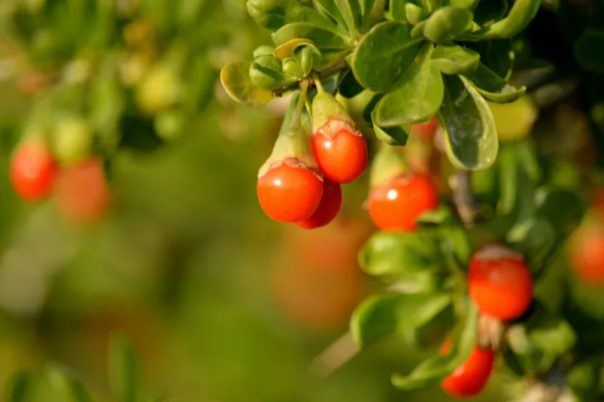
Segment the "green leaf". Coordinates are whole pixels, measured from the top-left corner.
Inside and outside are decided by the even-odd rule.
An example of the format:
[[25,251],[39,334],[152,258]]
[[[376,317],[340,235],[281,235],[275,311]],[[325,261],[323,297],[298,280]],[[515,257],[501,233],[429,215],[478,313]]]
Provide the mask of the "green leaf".
[[568,372],[566,376],[566,383],[580,401],[597,401],[598,385],[602,371],[599,357],[591,357],[574,365]]
[[427,322],[413,329],[406,334],[406,341],[412,346],[422,348],[432,348],[442,344],[450,333],[455,323],[455,316],[453,306],[452,304],[446,307]]
[[487,27],[500,20],[504,17],[508,10],[508,2],[505,0],[484,0],[479,2],[474,12],[474,22],[483,27]]
[[406,8],[407,0],[390,0],[390,4],[389,9],[392,20],[397,21],[404,22],[408,22],[406,14]]
[[427,121],[435,115],[442,103],[444,89],[442,75],[432,63],[431,56],[433,48],[433,44],[426,44],[419,53],[415,60],[404,72],[391,92],[385,95],[375,108],[374,123],[381,127],[392,127]]
[[411,64],[420,47],[421,39],[411,39],[411,28],[409,24],[397,22],[384,22],[373,27],[370,32],[361,39],[354,54],[352,61],[352,68],[358,82],[366,88],[376,92],[387,92],[392,88],[407,66]]
[[360,4],[358,0],[334,0],[343,17],[351,37],[356,38],[358,35],[358,31],[362,29],[362,13]]
[[306,45],[313,45],[314,46],[313,42],[307,39],[296,38],[282,44],[276,48],[274,50],[271,54],[277,59],[282,61],[289,58],[293,57],[294,50],[301,46]]
[[449,4],[456,7],[461,8],[469,9],[470,10],[474,10],[477,5],[485,1],[480,2],[479,0],[450,0]]
[[34,378],[33,374],[29,373],[19,373],[13,380],[9,382],[6,397],[7,395],[8,402],[28,402],[30,393],[32,388],[34,384]]
[[112,388],[114,392],[118,397],[121,402],[137,402],[139,390],[140,376],[140,366],[135,353],[128,342],[123,338],[119,336],[113,336],[111,340],[110,349],[109,372]]
[[469,37],[484,39],[495,39],[512,38],[526,28],[535,16],[541,4],[541,0],[516,0],[512,8],[507,17],[482,30],[471,35]]
[[378,232],[371,237],[360,251],[359,260],[362,269],[369,274],[374,276],[385,275],[396,275],[405,273],[421,271],[425,272],[442,270],[443,264],[436,236],[436,232],[426,229],[413,232]]
[[514,64],[515,53],[512,48],[512,41],[508,39],[502,39],[500,40],[492,40],[470,43],[468,43],[468,46],[480,54],[480,62],[497,75],[507,81],[511,75]]
[[351,318],[350,329],[353,339],[361,348],[373,343],[397,335],[402,335],[427,323],[450,304],[452,300],[450,294],[406,294],[400,293],[374,296],[366,300],[356,309]]
[[466,74],[472,72],[477,68],[481,56],[475,51],[455,45],[438,45],[435,49],[432,55],[432,64],[444,74],[453,75]]
[[336,50],[349,48],[350,46],[349,42],[343,37],[329,30],[306,23],[292,23],[284,26],[272,34],[272,38],[274,42],[278,46],[295,39],[303,38],[312,41],[321,52],[325,50]]
[[574,347],[576,340],[576,334],[568,322],[561,317],[551,314],[537,303],[534,307],[534,312],[527,324],[527,338],[535,347],[544,353],[552,356],[559,357],[570,351]]
[[520,223],[511,229],[507,236],[507,241],[516,246],[514,247],[528,257],[528,263],[530,267],[539,267],[550,254],[554,251],[556,244],[556,231],[551,223],[543,217],[533,217]]
[[585,69],[597,72],[604,72],[604,54],[599,50],[604,49],[604,31],[588,30],[574,43],[574,54],[578,63]]
[[490,167],[495,161],[498,150],[498,139],[492,115],[485,101],[464,76],[445,76],[445,83],[446,89],[443,103],[440,110],[441,119],[445,133],[445,137],[449,159],[456,165],[469,170],[481,170]]
[[256,86],[268,90],[275,90],[295,81],[284,74],[282,68],[282,63],[271,54],[270,55],[266,55],[255,58],[250,67],[249,73],[251,81]]
[[417,223],[423,225],[443,225],[457,222],[450,207],[442,205],[440,205],[436,210],[432,210],[424,213],[416,220]]
[[473,17],[473,13],[468,9],[452,6],[441,7],[429,16],[423,29],[423,35],[429,40],[436,43],[442,43],[451,41],[471,27]]
[[335,1],[336,0],[313,0],[313,5],[314,3],[316,9],[335,20],[342,28],[346,28],[346,22]]
[[398,374],[394,374],[392,378],[393,385],[398,388],[410,391],[438,385],[450,374],[458,367],[466,361],[470,354],[476,343],[478,316],[478,312],[472,303],[468,303],[466,313],[464,319],[457,324],[452,339],[452,346],[449,354],[445,356],[437,355],[426,360],[419,365],[408,376],[402,376]]
[[273,97],[272,91],[255,86],[251,80],[250,76],[250,72],[251,63],[247,62],[234,62],[226,65],[221,71],[220,77],[222,84],[226,91],[232,99],[240,103],[250,106],[261,106],[271,101]]
[[274,32],[289,24],[296,23],[302,23],[329,31],[335,34],[338,33],[338,27],[327,18],[324,17],[315,10],[311,8],[304,6],[296,0],[248,0],[247,5],[248,11],[251,17],[261,26],[272,32]]
[[86,388],[79,380],[67,376],[56,368],[52,368],[46,371],[46,376],[51,387],[55,391],[57,395],[61,395],[65,401],[76,402],[92,402],[91,397]]
[[547,186],[539,188],[535,196],[537,208],[537,213],[551,223],[556,231],[558,238],[563,239],[572,233],[579,225],[583,217],[586,210],[586,202],[579,194],[573,191]]
[[405,4],[406,19],[413,25],[415,25],[424,20],[428,15],[428,11],[421,7],[409,2]]
[[518,88],[508,85],[507,82],[485,66],[484,64],[480,63],[475,71],[466,75],[469,80],[479,93],[484,97],[490,101],[498,103],[507,103],[512,102],[524,95],[526,91],[526,87],[523,86]]
[[376,135],[376,138],[390,145],[399,145],[403,146],[406,145],[410,132],[411,128],[410,124],[398,126],[390,127],[380,127],[375,121],[375,116],[376,110],[374,107],[371,117],[373,123],[373,127]]
[[356,96],[361,93],[364,89],[358,82],[351,70],[343,71],[338,78],[338,90],[339,94],[346,98],[352,98]]

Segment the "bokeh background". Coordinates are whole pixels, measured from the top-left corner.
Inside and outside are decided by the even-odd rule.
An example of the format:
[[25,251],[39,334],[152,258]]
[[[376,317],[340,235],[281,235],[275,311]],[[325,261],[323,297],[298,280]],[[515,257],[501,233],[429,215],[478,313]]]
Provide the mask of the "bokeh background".
[[[374,230],[363,209],[368,178],[346,188],[346,204],[339,218],[326,228],[310,232],[270,221],[260,210],[255,191],[257,169],[269,155],[284,109],[281,101],[261,109],[242,108],[228,99],[218,83],[219,69],[228,61],[247,59],[256,46],[270,43],[269,35],[253,24],[246,12],[244,0],[0,0],[0,284],[0,388],[4,390],[18,372],[43,370],[55,364],[84,380],[99,401],[111,401],[107,371],[109,337],[117,330],[129,339],[140,356],[149,388],[176,401],[237,402],[368,402],[448,400],[440,389],[406,394],[390,386],[391,372],[407,372],[426,355],[402,338],[367,349],[324,379],[323,366],[339,359],[330,354],[318,363],[314,360],[346,331],[349,314],[363,297],[379,286],[364,276],[356,264],[356,251]],[[29,127],[44,113],[57,116],[74,111],[83,114],[100,138],[95,149],[105,158],[113,197],[112,210],[95,225],[75,225],[60,214],[52,200],[33,205],[22,203],[12,191],[8,170],[11,153]],[[560,156],[560,180],[574,181],[579,168],[571,162],[589,139],[587,119],[581,110],[568,106],[552,113],[566,112],[566,119],[552,123],[550,133],[578,132],[570,147],[546,140]],[[509,374],[499,371],[480,400],[501,401],[501,390]],[[100,76],[118,88],[91,98],[90,83]],[[94,119],[97,108],[101,116],[128,115],[128,125],[117,126],[111,118]],[[583,153],[587,165],[596,159]]]

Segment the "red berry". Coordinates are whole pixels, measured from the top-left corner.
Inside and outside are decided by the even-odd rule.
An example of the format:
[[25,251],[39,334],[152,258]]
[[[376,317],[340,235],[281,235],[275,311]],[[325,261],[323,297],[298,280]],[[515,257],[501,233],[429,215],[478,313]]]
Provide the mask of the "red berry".
[[576,276],[584,282],[594,286],[604,286],[604,227],[600,221],[585,221],[573,235],[569,242],[569,255],[572,269]]
[[77,223],[92,223],[97,221],[104,216],[109,206],[111,197],[110,190],[107,184],[102,163],[98,158],[90,158],[78,164],[67,167],[62,171],[57,182],[56,191],[56,201],[58,209],[68,218]]
[[411,127],[411,131],[413,135],[416,135],[423,139],[428,140],[432,138],[436,132],[439,124],[438,119],[434,117],[428,121],[424,123],[414,124]]
[[[459,398],[466,398],[478,395],[485,387],[490,377],[494,364],[494,352],[490,349],[482,349],[478,346],[474,346],[470,355],[464,363],[455,369],[456,370],[441,382],[441,386],[443,390],[452,396]],[[441,350],[441,354],[447,354],[450,349],[450,341],[447,341]]]
[[324,184],[324,188],[322,198],[320,204],[315,212],[307,219],[303,221],[297,222],[298,226],[308,229],[313,229],[325,226],[331,222],[337,215],[342,205],[342,190],[340,184],[331,182],[325,179]]
[[333,137],[320,130],[312,137],[312,146],[321,171],[326,179],[338,183],[349,183],[359,178],[365,170],[367,165],[368,155],[367,146],[364,137],[359,133],[354,133],[350,130],[346,128],[341,128]]
[[321,201],[323,192],[323,182],[314,172],[303,167],[299,167],[283,162],[272,167],[258,179],[257,190],[259,202],[265,213],[274,220],[282,222],[298,222],[309,218],[317,209]]
[[58,169],[55,161],[51,155],[43,146],[35,144],[28,144],[17,149],[13,156],[11,164],[11,176],[13,185],[16,192],[21,198],[27,201],[37,201],[47,196],[51,190],[54,184]]
[[415,174],[408,174],[397,178],[393,180],[388,184],[371,192],[368,203],[370,216],[377,227],[383,230],[398,230],[411,231],[416,229],[415,220],[425,212],[436,209],[438,205],[438,194],[432,182],[426,176]]
[[469,285],[469,294],[479,311],[487,315],[503,320],[509,320],[519,317],[530,307],[533,296],[533,285],[530,271],[522,259],[508,250],[500,246],[488,246],[473,256],[470,262],[468,277]]

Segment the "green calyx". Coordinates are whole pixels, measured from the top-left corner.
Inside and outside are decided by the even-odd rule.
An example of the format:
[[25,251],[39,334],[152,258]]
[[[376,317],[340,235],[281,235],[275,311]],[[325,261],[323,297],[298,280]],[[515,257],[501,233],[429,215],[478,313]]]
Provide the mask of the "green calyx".
[[394,179],[409,172],[409,169],[403,157],[399,147],[383,144],[376,155],[372,164],[371,172],[370,185],[372,189],[380,188],[386,185]]
[[341,128],[345,128],[356,134],[361,135],[346,109],[336,100],[334,96],[329,93],[319,89],[319,92],[312,102],[312,132],[316,133],[321,130],[324,135],[333,137]]
[[272,168],[284,163],[294,167],[312,170],[320,177],[318,165],[310,144],[310,138],[306,131],[300,126],[293,125],[282,131],[275,144],[271,155],[265,163],[260,169],[258,177],[261,177]]

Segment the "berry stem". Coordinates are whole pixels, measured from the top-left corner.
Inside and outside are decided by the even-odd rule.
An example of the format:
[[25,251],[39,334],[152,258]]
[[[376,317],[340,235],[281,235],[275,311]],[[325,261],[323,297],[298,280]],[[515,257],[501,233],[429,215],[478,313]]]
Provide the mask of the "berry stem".
[[450,179],[450,185],[453,191],[453,199],[459,217],[466,227],[473,226],[480,214],[479,208],[476,200],[471,188],[471,172],[464,170],[458,170],[456,174]]
[[324,87],[323,87],[319,77],[317,74],[314,74],[314,84],[315,84],[317,89],[319,93],[325,92]]
[[301,121],[302,114],[306,103],[307,97],[307,91],[310,83],[306,80],[300,81],[300,94],[291,125],[292,128],[302,128]]

